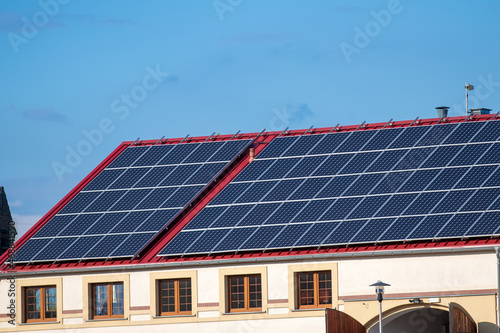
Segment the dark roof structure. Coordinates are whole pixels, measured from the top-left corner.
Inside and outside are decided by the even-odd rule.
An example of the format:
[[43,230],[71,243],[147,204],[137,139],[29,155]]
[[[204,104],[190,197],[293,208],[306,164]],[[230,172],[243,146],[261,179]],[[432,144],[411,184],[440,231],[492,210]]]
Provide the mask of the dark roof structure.
[[228,135],[152,141],[124,142],[70,193],[19,240],[15,257],[18,270],[82,267],[263,256],[281,256],[320,253],[473,246],[498,243],[500,232],[500,123],[498,114],[382,123],[330,128]]
[[0,186],[0,253],[4,252],[10,247],[11,243],[11,231],[13,234],[15,237],[16,232],[5,192],[4,187]]

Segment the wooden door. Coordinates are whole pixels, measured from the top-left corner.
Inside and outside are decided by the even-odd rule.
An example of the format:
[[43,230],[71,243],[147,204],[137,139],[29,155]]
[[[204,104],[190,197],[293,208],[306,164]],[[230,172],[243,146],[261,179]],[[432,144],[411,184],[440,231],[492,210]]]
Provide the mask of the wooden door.
[[366,329],[362,324],[352,317],[343,312],[333,309],[326,309],[326,333],[366,333]]
[[477,333],[477,328],[476,324],[472,318],[465,309],[456,303],[450,303],[449,310],[449,323],[450,333]]

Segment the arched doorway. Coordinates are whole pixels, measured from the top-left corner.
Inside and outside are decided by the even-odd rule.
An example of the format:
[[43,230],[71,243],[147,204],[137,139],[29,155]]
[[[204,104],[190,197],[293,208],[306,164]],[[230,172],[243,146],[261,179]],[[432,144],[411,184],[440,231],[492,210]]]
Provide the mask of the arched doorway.
[[[427,307],[423,307],[417,308],[413,307],[393,314],[388,316],[383,319],[383,329],[384,333],[445,333],[449,332],[449,312],[445,310]],[[369,333],[378,333],[378,322],[369,329]]]

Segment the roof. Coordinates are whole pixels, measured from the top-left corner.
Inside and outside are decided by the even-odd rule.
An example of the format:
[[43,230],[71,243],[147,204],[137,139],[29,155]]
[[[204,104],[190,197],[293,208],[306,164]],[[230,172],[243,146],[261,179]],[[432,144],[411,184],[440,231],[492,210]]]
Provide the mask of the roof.
[[[267,132],[178,139],[124,142],[16,243],[17,270],[30,270],[191,261],[232,258],[291,256],[318,253],[337,253],[444,247],[468,247],[497,244],[500,231],[500,122],[495,115],[474,116],[394,122],[279,132]],[[250,162],[251,149],[257,158]]]

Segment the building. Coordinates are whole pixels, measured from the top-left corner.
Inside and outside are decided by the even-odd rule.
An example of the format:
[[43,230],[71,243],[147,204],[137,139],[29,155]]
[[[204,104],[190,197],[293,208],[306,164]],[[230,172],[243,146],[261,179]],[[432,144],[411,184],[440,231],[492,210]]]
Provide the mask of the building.
[[477,115],[279,132],[268,132],[148,141],[124,142],[16,243],[15,268],[7,264],[8,252],[1,257],[2,267],[1,296],[14,291],[16,296],[0,297],[0,331],[134,332],[147,325],[148,331],[219,332],[325,332],[325,311],[330,325],[348,325],[342,331],[377,331],[379,304],[371,284],[379,280],[389,284],[382,304],[384,332],[497,332],[497,257],[495,252],[500,246],[500,115]]

